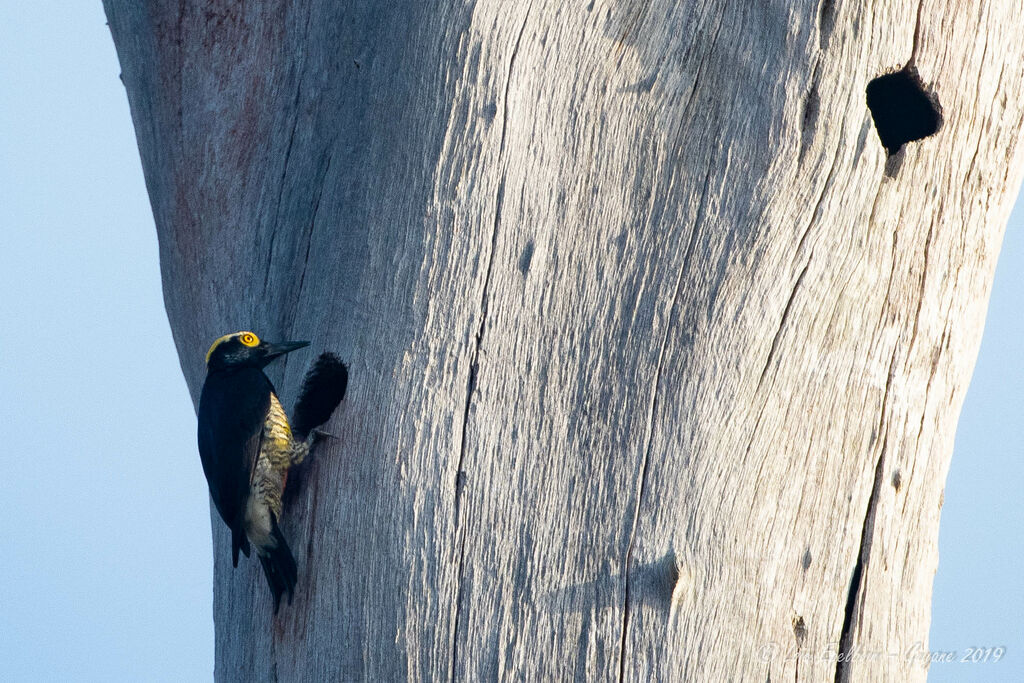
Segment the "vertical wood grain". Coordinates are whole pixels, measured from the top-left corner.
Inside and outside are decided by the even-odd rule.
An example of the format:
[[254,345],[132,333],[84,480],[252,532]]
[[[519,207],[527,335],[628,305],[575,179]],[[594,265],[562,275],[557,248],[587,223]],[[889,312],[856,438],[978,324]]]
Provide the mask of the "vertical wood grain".
[[[185,377],[196,397],[210,339],[243,327],[268,338],[309,338],[314,349],[270,369],[287,406],[315,353],[330,349],[352,364],[349,397],[328,428],[340,438],[315,455],[304,490],[282,520],[301,572],[295,601],[275,618],[255,562],[231,569],[226,534],[214,517],[216,672],[218,680],[875,680],[924,680],[927,670],[905,653],[927,638],[941,499],[956,422],[975,358],[1001,235],[1020,180],[1024,9],[1020,2],[588,2],[192,2],[103,0],[121,63],[159,237],[165,301]],[[911,63],[942,105],[943,129],[887,159],[864,101],[868,80]]]

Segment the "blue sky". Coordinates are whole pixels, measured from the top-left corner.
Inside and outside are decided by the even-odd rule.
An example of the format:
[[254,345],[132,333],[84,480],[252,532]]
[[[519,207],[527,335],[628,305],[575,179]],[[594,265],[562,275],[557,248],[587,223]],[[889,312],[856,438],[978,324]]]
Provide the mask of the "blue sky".
[[[0,521],[0,669],[7,680],[209,680],[213,669],[212,566],[208,500],[195,443],[195,418],[163,310],[155,234],[116,56],[99,2],[5,3],[0,8],[0,276],[0,395],[6,398],[0,495],[6,514]],[[1000,664],[933,664],[932,681],[1014,681],[1024,679],[1024,505],[1021,492],[1024,476],[1024,326],[1024,212],[1018,207],[1007,229],[981,352],[963,412],[945,495],[930,647],[965,654],[968,647],[1005,646],[1008,652]]]

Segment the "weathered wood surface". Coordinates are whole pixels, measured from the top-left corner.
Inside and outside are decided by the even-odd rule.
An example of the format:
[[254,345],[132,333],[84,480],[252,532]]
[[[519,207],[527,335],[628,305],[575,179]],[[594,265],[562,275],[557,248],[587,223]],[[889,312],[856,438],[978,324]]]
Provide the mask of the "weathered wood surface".
[[[159,236],[166,305],[185,376],[196,396],[210,339],[247,327],[268,338],[307,338],[351,361],[350,395],[329,428],[341,438],[317,456],[304,492],[283,520],[301,569],[296,602],[275,620],[256,562],[231,570],[226,533],[215,523],[216,674],[219,680],[563,680],[922,680],[927,670],[906,652],[926,646],[941,497],[959,411],[976,353],[1001,234],[1020,178],[1024,12],[1021,2],[493,2],[105,2],[128,93]],[[887,163],[864,101],[867,82],[912,60],[943,107],[944,128]],[[283,398],[291,402],[310,354],[273,370]],[[836,670],[840,644],[855,656]]]

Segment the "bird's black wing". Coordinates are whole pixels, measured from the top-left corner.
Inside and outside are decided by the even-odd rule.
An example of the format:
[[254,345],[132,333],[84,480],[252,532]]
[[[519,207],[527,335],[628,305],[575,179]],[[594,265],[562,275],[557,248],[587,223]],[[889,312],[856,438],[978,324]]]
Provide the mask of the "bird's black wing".
[[260,369],[247,368],[235,371],[210,373],[204,384],[200,399],[198,440],[201,460],[212,498],[220,515],[232,532],[232,563],[237,566],[238,550],[249,556],[249,544],[244,530],[246,502],[249,494],[251,470],[260,446],[263,427],[269,406],[272,386]]

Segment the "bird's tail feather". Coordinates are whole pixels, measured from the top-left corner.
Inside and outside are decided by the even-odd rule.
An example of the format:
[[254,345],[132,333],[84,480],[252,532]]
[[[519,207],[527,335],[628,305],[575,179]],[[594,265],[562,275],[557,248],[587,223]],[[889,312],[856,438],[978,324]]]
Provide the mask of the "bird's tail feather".
[[277,613],[282,595],[287,592],[289,605],[291,604],[297,579],[297,568],[295,560],[279,527],[275,516],[271,513],[271,535],[274,542],[274,547],[259,547],[257,553],[274,600],[274,612]]
[[232,555],[233,567],[237,568],[238,564],[239,550],[247,557],[250,557],[250,545],[244,530],[239,526],[232,529]]

